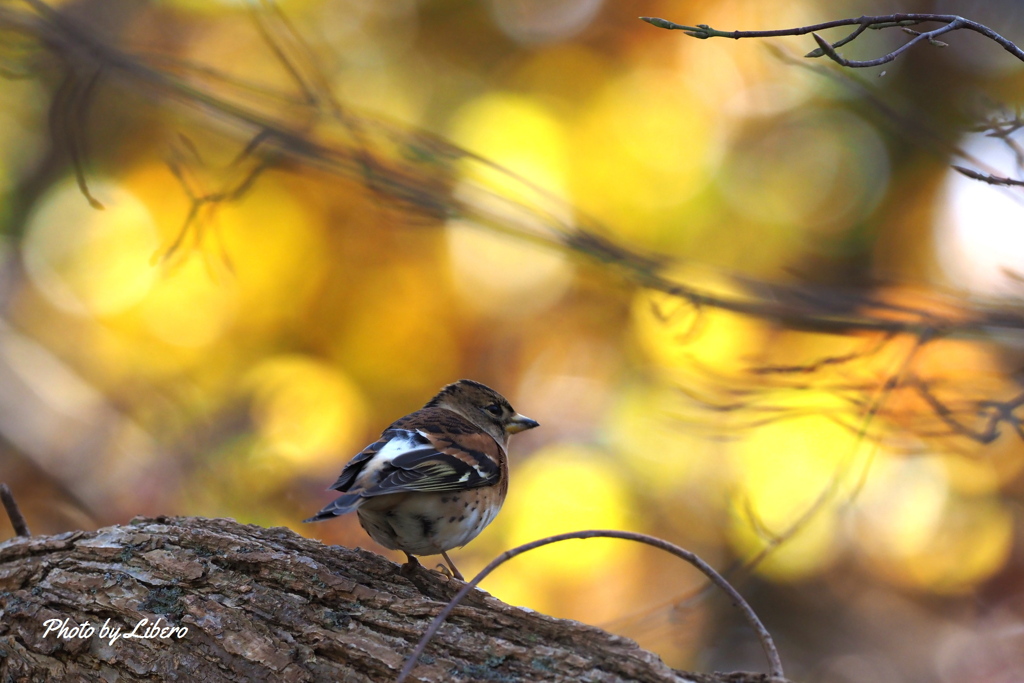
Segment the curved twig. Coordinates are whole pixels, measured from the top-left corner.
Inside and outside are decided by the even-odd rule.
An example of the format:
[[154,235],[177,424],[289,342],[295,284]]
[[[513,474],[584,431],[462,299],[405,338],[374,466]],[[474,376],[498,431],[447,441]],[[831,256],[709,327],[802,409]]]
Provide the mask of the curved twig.
[[557,542],[574,539],[603,538],[615,538],[643,543],[664,550],[692,564],[728,595],[739,609],[750,626],[755,631],[769,661],[770,676],[780,678],[784,677],[781,661],[770,634],[744,598],[713,568],[693,553],[659,538],[639,533],[614,530],[587,530],[560,534],[528,543],[506,551],[492,561],[458,592],[433,620],[408,658],[396,679],[396,683],[402,683],[409,676],[430,640],[438,631],[445,620],[466,595],[497,567],[511,559],[528,551]]

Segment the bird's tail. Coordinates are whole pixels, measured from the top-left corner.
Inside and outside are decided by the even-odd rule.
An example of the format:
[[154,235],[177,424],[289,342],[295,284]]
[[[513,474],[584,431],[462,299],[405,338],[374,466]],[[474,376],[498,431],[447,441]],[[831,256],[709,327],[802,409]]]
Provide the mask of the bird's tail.
[[302,521],[306,522],[312,522],[326,520],[350,512],[356,508],[361,498],[360,493],[348,493],[341,496],[326,506],[315,515]]

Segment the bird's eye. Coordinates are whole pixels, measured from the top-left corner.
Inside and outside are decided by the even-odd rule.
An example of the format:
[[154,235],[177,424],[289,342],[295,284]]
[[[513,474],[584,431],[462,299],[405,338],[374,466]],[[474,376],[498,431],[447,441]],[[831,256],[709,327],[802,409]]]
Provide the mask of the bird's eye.
[[484,410],[496,417],[498,417],[502,414],[502,410],[499,404],[494,403],[484,407]]

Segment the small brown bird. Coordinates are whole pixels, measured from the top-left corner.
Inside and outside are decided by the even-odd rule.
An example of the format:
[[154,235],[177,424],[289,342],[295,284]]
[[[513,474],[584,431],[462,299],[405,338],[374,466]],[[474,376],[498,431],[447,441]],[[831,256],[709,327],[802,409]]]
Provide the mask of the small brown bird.
[[382,433],[381,438],[353,457],[330,489],[344,493],[306,522],[328,519],[355,510],[363,528],[380,546],[405,552],[409,561],[402,570],[410,570],[419,564],[414,555],[442,555],[456,578],[462,578],[446,551],[469,543],[495,518],[506,497],[508,482],[507,448],[510,435],[539,426],[538,422],[517,413],[503,396],[483,384],[464,379],[443,387],[424,407],[394,422]]

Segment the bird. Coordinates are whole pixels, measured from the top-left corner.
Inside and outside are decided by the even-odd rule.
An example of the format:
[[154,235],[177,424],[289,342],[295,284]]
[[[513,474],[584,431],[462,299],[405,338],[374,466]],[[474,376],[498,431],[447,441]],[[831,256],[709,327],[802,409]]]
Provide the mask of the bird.
[[408,559],[402,570],[406,575],[420,565],[415,556],[442,555],[455,579],[464,580],[446,551],[468,544],[497,516],[508,490],[508,444],[510,435],[540,426],[538,422],[516,412],[503,396],[486,385],[466,378],[446,385],[421,408],[397,420],[384,430],[379,439],[354,456],[344,467],[338,479],[328,488],[343,494],[304,522],[321,521],[355,511],[362,527],[372,539],[387,549],[403,551]]

